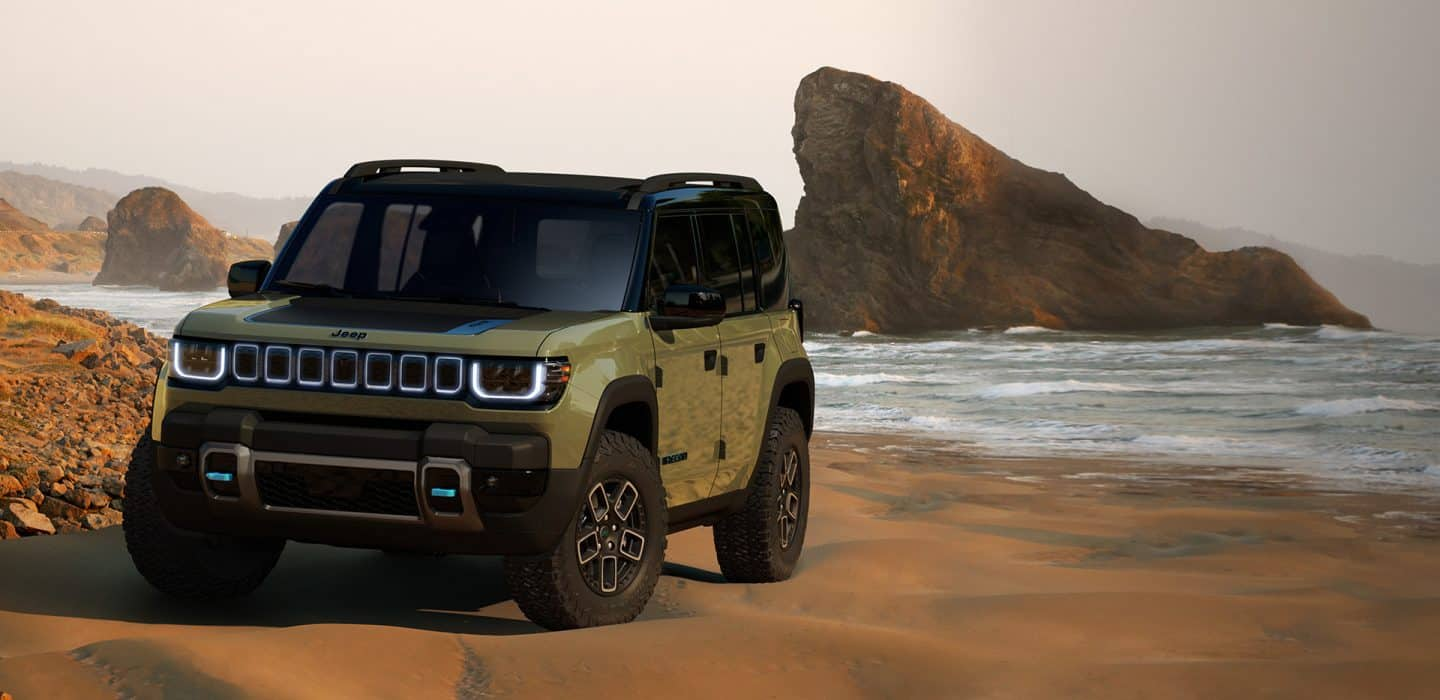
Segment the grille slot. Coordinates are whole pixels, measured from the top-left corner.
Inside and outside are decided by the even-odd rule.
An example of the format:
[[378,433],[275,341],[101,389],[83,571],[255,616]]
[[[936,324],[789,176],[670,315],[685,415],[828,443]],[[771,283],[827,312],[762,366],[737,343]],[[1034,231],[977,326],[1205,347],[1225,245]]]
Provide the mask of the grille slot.
[[256,461],[255,478],[262,502],[269,506],[303,509],[419,517],[414,485],[415,477],[413,472],[401,470],[342,467],[275,461]]

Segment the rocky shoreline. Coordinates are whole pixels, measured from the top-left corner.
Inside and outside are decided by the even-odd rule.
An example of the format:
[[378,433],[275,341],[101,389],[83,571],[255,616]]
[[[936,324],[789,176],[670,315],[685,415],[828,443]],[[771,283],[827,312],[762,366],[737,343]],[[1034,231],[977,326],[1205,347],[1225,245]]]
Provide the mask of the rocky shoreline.
[[19,294],[0,291],[0,539],[101,529],[120,523],[123,518],[126,464],[130,449],[148,423],[155,379],[167,349],[163,340],[143,329],[96,310],[68,308],[48,299],[34,300]]

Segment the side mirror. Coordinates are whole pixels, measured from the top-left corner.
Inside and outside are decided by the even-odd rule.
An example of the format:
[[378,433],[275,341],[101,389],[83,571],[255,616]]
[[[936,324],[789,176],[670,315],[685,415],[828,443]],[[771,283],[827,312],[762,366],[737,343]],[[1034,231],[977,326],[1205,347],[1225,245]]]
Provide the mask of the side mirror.
[[250,260],[235,263],[230,266],[227,279],[227,287],[230,297],[234,298],[256,294],[271,268],[271,262],[264,260]]
[[656,311],[650,316],[650,326],[656,330],[667,330],[704,327],[717,324],[724,318],[726,311],[726,303],[723,295],[715,289],[693,285],[672,285],[666,289],[658,303]]

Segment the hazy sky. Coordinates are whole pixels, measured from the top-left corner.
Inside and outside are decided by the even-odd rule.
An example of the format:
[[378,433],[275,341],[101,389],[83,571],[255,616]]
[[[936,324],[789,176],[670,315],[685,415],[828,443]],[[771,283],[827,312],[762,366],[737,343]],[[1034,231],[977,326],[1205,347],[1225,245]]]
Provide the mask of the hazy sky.
[[819,65],[833,65],[902,83],[981,136],[1030,165],[1063,172],[1094,195],[1140,216],[1180,216],[1215,225],[1236,225],[1340,251],[1381,253],[1416,261],[1438,262],[1440,103],[1440,2],[1246,2],[728,2],[582,3],[381,2],[169,3],[0,0],[6,38],[0,45],[0,159],[150,174],[197,187],[262,195],[310,195],[353,161],[403,155],[482,160],[513,170],[549,170],[637,176],[672,170],[719,170],[754,174],[779,198],[787,225],[803,188],[790,150],[796,81]]

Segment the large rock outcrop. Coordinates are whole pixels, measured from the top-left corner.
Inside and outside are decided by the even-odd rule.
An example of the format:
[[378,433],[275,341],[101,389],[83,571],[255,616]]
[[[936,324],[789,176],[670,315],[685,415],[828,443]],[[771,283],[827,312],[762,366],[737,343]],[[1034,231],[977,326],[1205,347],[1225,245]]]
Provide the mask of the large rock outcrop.
[[101,270],[94,280],[96,284],[145,285],[170,290],[210,290],[223,283],[227,269],[226,236],[193,210],[172,191],[157,187],[147,187],[132,192],[121,199],[109,213],[105,257]]
[[27,215],[0,197],[0,231],[48,231],[49,227],[45,223]]
[[107,230],[107,221],[94,216],[87,216],[78,224],[75,230],[79,231],[104,232]]
[[1147,228],[1129,214],[1098,201],[1062,175],[1033,168],[1011,158],[946,117],[929,103],[898,85],[860,74],[824,67],[802,79],[795,98],[794,150],[806,188],[788,241],[797,294],[806,300],[807,319],[814,328],[905,332],[990,326],[1036,325],[1078,329],[1140,329],[1275,322],[1369,327],[1370,323],[1312,280],[1289,256],[1269,248],[1249,248],[1213,254],[1181,235]]

